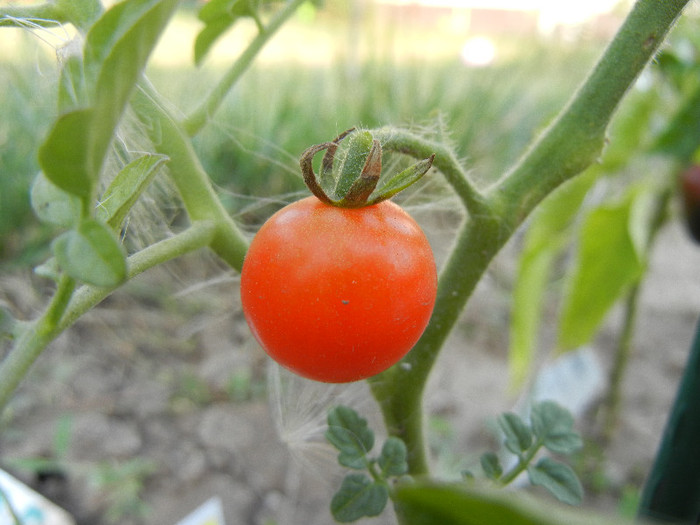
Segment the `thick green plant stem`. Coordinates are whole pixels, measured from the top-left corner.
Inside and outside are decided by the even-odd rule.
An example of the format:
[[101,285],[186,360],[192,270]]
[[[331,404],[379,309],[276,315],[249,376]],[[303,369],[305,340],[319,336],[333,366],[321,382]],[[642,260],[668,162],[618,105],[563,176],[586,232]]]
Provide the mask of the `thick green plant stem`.
[[684,373],[650,474],[643,489],[639,511],[641,517],[655,518],[667,522],[695,525],[700,519],[700,323],[699,323]]
[[248,68],[263,47],[283,24],[292,16],[299,6],[308,0],[292,0],[285,5],[270,21],[265,27],[261,26],[259,19],[255,18],[259,28],[259,33],[251,42],[201,104],[183,123],[183,129],[191,136],[196,135],[207,123],[211,119],[234,85]]
[[147,132],[157,151],[169,157],[168,168],[172,179],[183,201],[191,221],[213,220],[217,225],[217,231],[210,245],[211,249],[233,268],[240,271],[247,248],[247,241],[223,206],[212,186],[210,178],[202,166],[184,129],[170,113],[155,90],[149,85],[142,83],[135,95],[132,104],[138,118],[145,124]]
[[[51,341],[71,325],[81,316],[113,292],[116,288],[101,288],[90,286],[84,286],[73,292],[75,284],[72,279],[65,277],[60,280],[53,299],[42,316],[31,322],[18,324],[17,328],[18,336],[9,354],[0,364],[0,412],[2,411],[34,362]],[[127,260],[128,267],[127,280],[150,268],[187,253],[207,246],[217,231],[216,224],[210,220],[192,224],[187,230],[152,245],[131,256]]]
[[[462,228],[440,277],[436,305],[429,325],[420,341],[398,366],[370,380],[372,391],[381,407],[389,432],[406,441],[410,473],[416,475],[425,474],[429,468],[423,439],[422,392],[439,352],[477,284],[490,262],[532,210],[553,190],[588,167],[600,156],[606,140],[605,131],[620,101],[654,53],[689,0],[639,0],[593,70],[557,118],[533,144],[515,166],[482,196],[467,197],[462,194],[469,187],[458,180],[447,179],[462,198],[467,209],[478,207],[479,213],[471,212]],[[406,147],[405,152],[418,157],[411,147]]]

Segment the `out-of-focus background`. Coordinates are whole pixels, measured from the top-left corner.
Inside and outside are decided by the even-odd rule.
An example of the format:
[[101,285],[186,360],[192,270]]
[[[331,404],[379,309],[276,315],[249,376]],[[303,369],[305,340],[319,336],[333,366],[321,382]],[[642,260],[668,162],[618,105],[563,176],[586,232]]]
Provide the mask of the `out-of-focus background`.
[[[207,254],[195,254],[143,275],[112,296],[49,347],[0,421],[0,464],[61,504],[83,524],[172,524],[213,495],[223,498],[227,524],[330,524],[327,506],[340,472],[321,443],[326,405],[342,398],[376,416],[362,386],[330,387],[288,378],[272,367],[250,336],[240,313],[236,276]],[[195,146],[232,215],[250,235],[278,207],[305,194],[296,159],[303,150],[353,126],[407,125],[432,136],[448,138],[480,184],[499,178],[562,107],[620,25],[632,2],[519,0],[471,1],[327,0],[321,10],[307,3],[268,45],[229,96],[212,124],[195,138]],[[586,505],[624,514],[631,511],[659,439],[700,307],[699,256],[675,218],[663,231],[650,266],[650,284],[644,289],[635,354],[624,388],[625,411],[614,441],[604,449],[593,440],[575,465],[587,488]],[[44,303],[49,284],[31,271],[46,258],[54,231],[40,224],[31,211],[27,192],[38,169],[36,150],[55,113],[56,56],[74,35],[70,27],[30,28],[0,30],[0,306],[22,320],[36,316]],[[518,242],[517,237],[495,261],[450,339],[431,382],[428,398],[430,443],[441,471],[477,465],[479,455],[494,444],[491,418],[517,403],[507,381],[508,316]],[[191,112],[257,30],[251,21],[240,20],[199,69],[193,66],[193,40],[201,26],[195,15],[202,3],[189,1],[173,21],[146,72],[151,81],[182,115]],[[459,206],[435,177],[402,199],[426,230],[441,264],[460,219]],[[182,220],[177,198],[162,178],[129,223],[129,235],[146,242],[165,235]],[[615,313],[596,343],[595,353],[605,371],[620,328]],[[655,87],[655,72],[645,73],[620,111],[632,111]],[[123,144],[136,149],[142,140],[138,127],[126,116]],[[596,422],[594,402],[577,421],[584,435]],[[659,89],[660,111],[673,109],[676,98]],[[681,25],[672,35],[681,46],[690,26]],[[391,523],[390,515],[375,523]]]

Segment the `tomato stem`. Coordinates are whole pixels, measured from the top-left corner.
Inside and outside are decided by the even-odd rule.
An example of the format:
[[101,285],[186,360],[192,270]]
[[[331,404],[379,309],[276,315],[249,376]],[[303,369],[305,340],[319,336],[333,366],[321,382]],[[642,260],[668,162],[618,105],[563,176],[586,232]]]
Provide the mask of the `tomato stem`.
[[307,0],[292,0],[284,5],[268,23],[264,28],[260,20],[256,15],[255,21],[258,26],[259,32],[217,84],[193,113],[184,120],[182,124],[183,128],[189,136],[194,136],[205,126],[220,107],[231,89],[242,76],[265,45],[277,31],[296,11],[296,9]]
[[[478,191],[468,178],[453,154],[434,149],[437,154],[435,162],[464,203],[469,213],[440,274],[436,304],[429,324],[421,339],[400,364],[368,381],[381,408],[389,433],[404,440],[408,448],[409,474],[425,474],[428,464],[422,431],[422,395],[430,372],[444,343],[476,286],[492,260],[533,209],[558,186],[577,175],[597,159],[604,145],[606,129],[618,104],[656,50],[689,0],[670,0],[666,2],[639,0],[591,73],[554,122],[534,143],[514,167],[484,193]],[[420,158],[435,145],[410,133],[387,129],[374,133],[384,147]]]

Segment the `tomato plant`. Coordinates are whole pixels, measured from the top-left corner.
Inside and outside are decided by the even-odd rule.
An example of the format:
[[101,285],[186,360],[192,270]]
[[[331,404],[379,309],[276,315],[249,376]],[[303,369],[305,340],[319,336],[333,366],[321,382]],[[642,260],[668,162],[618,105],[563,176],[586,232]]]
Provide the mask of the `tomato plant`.
[[280,210],[265,223],[252,242],[245,259],[241,276],[241,296],[244,313],[253,333],[270,356],[284,366],[305,377],[326,382],[348,382],[372,376],[388,368],[404,356],[416,342],[426,327],[435,301],[437,282],[436,269],[430,245],[417,223],[399,206],[389,201],[356,209],[349,209],[328,205],[312,196],[293,203]]
[[[203,4],[198,17],[205,24],[195,42],[195,63],[200,64],[221,35],[241,18],[251,18],[258,31],[191,112],[183,116],[146,78],[150,55],[181,4],[178,0],[122,0],[105,9],[100,0],[59,0],[0,7],[0,26],[25,25],[38,29],[70,23],[79,35],[58,52],[57,115],[36,155],[42,173],[36,179],[31,201],[40,220],[64,229],[51,246],[52,254],[36,273],[54,280],[52,297],[33,321],[2,314],[0,339],[10,347],[0,362],[0,409],[6,406],[35,361],[52,341],[105,298],[144,271],[196,250],[209,249],[241,275],[242,307],[253,332],[270,355],[299,374],[329,383],[366,379],[382,414],[388,437],[378,456],[370,454],[374,439],[363,420],[342,409],[329,416],[329,440],[339,451],[339,464],[368,474],[350,473],[331,505],[338,520],[377,514],[390,497],[400,524],[500,522],[609,523],[582,512],[576,520],[508,498],[493,499],[475,486],[434,484],[425,440],[424,395],[429,376],[452,329],[491,261],[545,198],[600,160],[604,146],[619,139],[606,131],[618,106],[690,0],[638,0],[592,71],[566,105],[509,170],[488,180],[473,176],[440,131],[434,140],[400,127],[344,133],[332,141],[309,148],[301,157],[302,176],[314,196],[284,207],[264,225],[250,244],[217,192],[192,141],[205,128],[267,40],[308,0],[273,1],[213,0]],[[546,404],[527,423],[513,414],[498,419],[505,449],[517,457],[513,468],[492,452],[482,457],[481,468],[488,479],[504,486],[522,472],[566,501],[578,501],[581,491],[573,476],[552,459],[531,464],[539,448],[567,454],[580,445],[566,413]],[[644,514],[696,518],[698,497],[697,450],[697,415],[686,409],[697,396],[697,366],[700,344],[696,344],[657,465],[673,467],[652,477]],[[434,164],[466,212],[440,270],[440,287],[430,246],[417,224],[397,205],[386,200],[422,177]],[[184,209],[178,231],[139,248],[130,248],[129,213],[163,167]],[[635,259],[643,234],[629,226],[638,201],[630,197],[629,203],[595,215],[591,222],[612,247],[598,251],[620,254],[619,232],[635,280],[645,261]],[[693,89],[658,148],[686,165],[697,148],[700,88],[688,82]],[[539,234],[534,269],[551,267],[567,213],[552,213],[552,221]],[[610,304],[608,292],[619,292],[627,282],[615,276],[618,288],[608,287],[597,276],[612,273],[599,265],[580,281],[608,291],[582,306],[597,315]],[[382,148],[421,160],[393,177],[381,178]],[[697,169],[686,182],[696,228],[700,196]],[[142,133],[146,152],[121,138],[133,125]],[[536,306],[540,273],[532,273],[525,299]],[[315,154],[325,150],[318,178],[312,166]],[[389,485],[405,475],[414,476],[414,484]],[[572,314],[579,328],[584,319]]]

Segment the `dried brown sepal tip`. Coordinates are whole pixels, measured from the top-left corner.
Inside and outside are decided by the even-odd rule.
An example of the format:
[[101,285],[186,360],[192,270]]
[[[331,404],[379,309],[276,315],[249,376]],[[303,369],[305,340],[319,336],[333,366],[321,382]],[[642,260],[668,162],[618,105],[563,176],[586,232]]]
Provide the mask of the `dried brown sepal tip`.
[[[332,141],[310,147],[301,155],[300,164],[304,181],[310,190],[318,199],[327,204],[340,207],[355,208],[372,205],[388,199],[417,181],[430,169],[435,155],[420,161],[399,173],[384,180],[381,186],[377,187],[381,177],[382,161],[382,148],[378,140],[374,139],[370,131],[360,131],[353,128],[344,132]],[[320,177],[314,172],[312,163],[314,156],[322,150],[326,150],[321,164]],[[337,156],[340,144],[346,138],[342,154]]]

